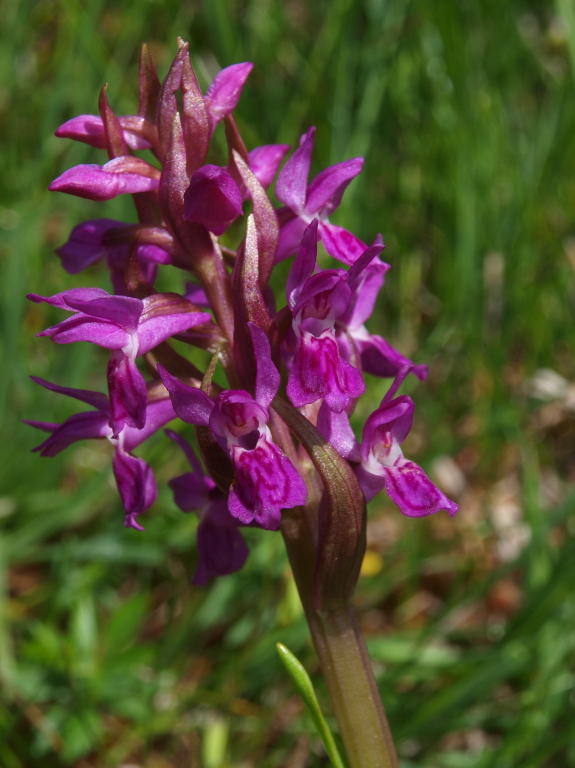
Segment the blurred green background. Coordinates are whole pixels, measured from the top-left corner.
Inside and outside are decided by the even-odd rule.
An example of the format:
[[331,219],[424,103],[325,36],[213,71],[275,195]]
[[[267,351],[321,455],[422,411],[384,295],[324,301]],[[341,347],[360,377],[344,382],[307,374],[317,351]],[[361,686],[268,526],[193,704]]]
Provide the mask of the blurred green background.
[[[189,586],[195,560],[195,519],[176,510],[165,482],[184,468],[181,456],[159,436],[142,453],[157,469],[160,499],[146,517],[146,533],[124,530],[106,445],[83,443],[52,460],[28,452],[42,437],[20,423],[22,418],[63,421],[75,405],[30,383],[29,373],[73,387],[102,388],[105,352],[87,346],[60,347],[33,336],[58,314],[24,300],[28,290],[48,295],[91,279],[107,285],[102,270],[72,278],[62,272],[53,251],[80,220],[105,216],[134,220],[129,199],[100,204],[46,192],[48,183],[74,163],[102,161],[95,150],[53,137],[54,128],[78,113],[95,113],[102,83],[117,114],[133,113],[137,102],[137,59],[141,41],[148,41],[161,76],[167,72],[179,35],[190,41],[194,64],[204,87],[221,66],[247,60],[256,63],[236,114],[248,146],[281,141],[294,145],[310,123],[318,126],[313,170],[361,153],[366,169],[351,186],[334,220],[368,241],[382,231],[391,268],[371,329],[384,333],[402,352],[430,365],[429,381],[407,386],[417,403],[416,424],[406,449],[462,507],[456,519],[407,520],[384,498],[374,501],[357,604],[404,768],[530,768],[575,766],[572,722],[575,702],[575,388],[573,309],[575,298],[575,5],[568,0],[544,4],[529,0],[439,2],[420,0],[214,0],[198,1],[3,0],[0,57],[0,264],[2,452],[0,462],[0,763],[1,767],[296,768],[327,766],[327,760],[275,652],[275,641],[286,643],[310,669],[326,711],[329,707],[279,535],[248,530],[252,553],[245,570],[202,589]],[[357,425],[372,410],[386,385],[372,379],[358,411]]]

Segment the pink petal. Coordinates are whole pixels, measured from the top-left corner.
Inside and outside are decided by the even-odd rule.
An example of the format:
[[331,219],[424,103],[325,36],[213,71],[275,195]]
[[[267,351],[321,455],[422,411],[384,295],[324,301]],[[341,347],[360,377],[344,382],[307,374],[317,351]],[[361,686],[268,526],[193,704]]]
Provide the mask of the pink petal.
[[280,375],[272,361],[270,344],[267,336],[263,330],[252,323],[248,322],[249,331],[251,336],[256,362],[257,371],[255,391],[255,401],[267,411],[268,407],[277,393],[280,382]]
[[246,62],[232,65],[220,71],[208,88],[204,99],[211,119],[212,131],[217,123],[233,112],[239,100],[245,82],[253,67],[252,63]]
[[288,160],[279,174],[275,190],[277,198],[294,212],[300,215],[304,210],[306,201],[307,183],[311,161],[311,157],[313,149],[315,128],[311,127],[305,135],[301,137],[300,145]]
[[339,206],[343,194],[350,181],[361,172],[363,164],[363,158],[358,157],[334,165],[327,168],[314,178],[309,187],[305,208],[306,212],[311,215],[317,212],[321,211],[328,215]]
[[263,187],[267,188],[272,182],[282,161],[289,150],[290,146],[286,144],[278,144],[274,145],[266,145],[255,148],[249,152],[248,156],[249,162],[249,167]]
[[210,416],[214,407],[214,403],[207,394],[196,388],[188,386],[180,382],[177,378],[173,376],[162,366],[158,365],[158,372],[164,384],[170,395],[174,409],[179,417],[181,419],[187,423],[203,426],[207,426],[210,420]]
[[367,246],[360,240],[347,230],[330,223],[320,221],[319,229],[321,239],[327,251],[330,255],[346,264],[351,265],[365,252]]

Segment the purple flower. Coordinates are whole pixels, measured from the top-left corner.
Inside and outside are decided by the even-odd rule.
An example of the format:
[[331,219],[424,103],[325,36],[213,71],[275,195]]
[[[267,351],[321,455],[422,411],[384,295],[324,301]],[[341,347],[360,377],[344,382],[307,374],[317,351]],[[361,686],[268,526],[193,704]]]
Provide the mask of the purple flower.
[[[102,117],[94,115],[80,115],[62,124],[55,132],[56,137],[68,138],[83,142],[95,148],[106,149],[106,144],[104,126]],[[155,130],[153,125],[140,116],[121,116],[117,118],[123,131],[124,139],[128,147],[133,150],[140,150],[152,148],[152,143],[149,139],[149,133]]]
[[400,447],[410,431],[413,417],[414,403],[408,396],[403,395],[384,403],[367,420],[364,428],[361,449],[361,463],[356,472],[361,487],[368,501],[384,488],[389,497],[397,504],[404,515],[411,517],[420,517],[429,515],[444,509],[452,516],[458,511],[458,505],[448,499],[431,481],[418,465],[404,457]]
[[63,192],[96,201],[109,200],[121,194],[153,191],[159,188],[160,171],[156,168],[140,158],[129,156],[122,156],[113,159],[102,166],[94,164],[81,164],[66,171],[49,185],[49,190]]
[[169,484],[173,491],[176,505],[184,512],[198,512],[199,522],[197,533],[199,561],[192,583],[198,585],[205,585],[211,577],[230,574],[242,568],[249,553],[246,543],[238,528],[241,524],[228,510],[227,497],[215,484],[211,478],[203,473],[201,466],[191,447],[181,436],[170,430],[166,430],[166,434],[182,448],[192,468],[192,471],[172,479]]
[[125,296],[110,296],[106,291],[96,288],[78,288],[48,297],[29,293],[28,298],[37,303],[46,302],[54,306],[74,313],[71,317],[37,335],[50,337],[57,343],[70,343],[78,341],[87,341],[112,351],[108,369],[108,383],[114,428],[118,430],[125,424],[140,429],[145,424],[147,395],[145,382],[135,363],[137,357],[143,355],[173,335],[210,320],[210,314],[195,311],[193,304],[176,294],[156,294],[142,300]]
[[140,458],[133,456],[131,452],[158,430],[174,418],[175,413],[170,400],[166,398],[146,404],[145,428],[139,430],[125,425],[119,430],[113,428],[109,398],[102,393],[59,386],[36,377],[31,377],[33,381],[50,390],[64,394],[93,406],[95,410],[75,414],[61,424],[27,420],[25,423],[50,433],[50,437],[32,450],[44,456],[54,456],[78,440],[107,438],[114,447],[113,469],[117,485],[126,514],[125,526],[143,530],[136,518],[153,504],[157,495],[156,483],[151,468]]
[[253,63],[245,62],[232,65],[220,71],[207,90],[204,99],[210,125],[210,132],[213,133],[217,124],[226,117],[231,114],[237,105],[245,82],[253,67]]
[[314,275],[316,261],[318,220],[314,220],[305,230],[299,250],[288,279],[287,288],[288,303],[293,316],[292,328],[296,338],[295,352],[287,384],[287,393],[293,405],[300,407],[322,398],[331,410],[339,412],[349,407],[353,400],[365,392],[365,383],[361,372],[341,356],[336,334],[336,322],[348,311],[356,285],[363,271],[383,249],[383,244],[375,244],[368,248],[349,270],[337,269],[326,270]]
[[363,165],[363,158],[354,158],[329,167],[319,174],[308,187],[307,183],[314,141],[315,128],[311,127],[301,139],[299,147],[285,165],[279,175],[276,185],[276,196],[287,208],[279,211],[281,226],[277,260],[285,258],[296,252],[304,231],[314,218],[319,218],[317,237],[322,240],[328,253],[337,259],[347,264],[353,264],[366,248],[365,244],[348,231],[330,223],[328,217],[340,204],[344,191],[352,179],[360,173]]
[[248,153],[249,168],[256,177],[265,190],[270,186],[276,173],[282,161],[289,150],[290,146],[286,144],[279,144],[275,145],[265,145],[255,148]]
[[[148,228],[147,237],[152,232],[166,247],[147,242],[141,242],[140,235],[133,225],[109,219],[97,219],[83,222],[74,227],[67,242],[56,250],[61,259],[63,268],[71,274],[76,274],[102,259],[106,259],[115,293],[122,295],[125,291],[125,270],[129,252],[135,241],[136,258],[142,268],[144,277],[149,284],[154,283],[158,264],[170,264],[172,260],[169,250],[173,244],[167,231],[160,228]],[[118,233],[117,243],[110,239],[110,233]]]
[[210,428],[219,444],[230,456],[235,474],[235,481],[230,488],[228,508],[232,516],[245,524],[254,523],[263,528],[275,530],[280,526],[281,510],[304,504],[307,494],[306,485],[291,462],[274,442],[267,424],[269,417],[269,406],[279,387],[279,375],[271,360],[270,345],[265,333],[254,324],[249,323],[257,366],[255,398],[244,390],[228,390],[217,396],[215,401],[202,391],[185,385],[158,365],[158,370],[171,397],[176,413],[185,422]]
[[184,195],[184,219],[201,224],[217,236],[221,235],[242,212],[242,197],[239,187],[226,169],[213,165],[204,165],[193,174],[189,186]]

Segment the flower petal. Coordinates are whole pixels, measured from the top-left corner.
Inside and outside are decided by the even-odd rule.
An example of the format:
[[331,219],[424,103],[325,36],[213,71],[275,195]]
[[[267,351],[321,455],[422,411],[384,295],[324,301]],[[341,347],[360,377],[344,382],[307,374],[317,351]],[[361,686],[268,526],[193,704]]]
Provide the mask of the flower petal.
[[70,388],[54,384],[35,376],[29,376],[33,381],[48,390],[63,394],[86,403],[92,406],[103,413],[109,416],[109,403],[108,398],[104,393],[93,391],[80,389]]
[[294,261],[287,280],[286,291],[288,304],[293,311],[298,301],[304,286],[313,273],[317,261],[318,220],[314,219],[305,230],[301,239],[297,255]]
[[402,514],[411,517],[421,517],[429,515],[441,510],[447,511],[451,517],[459,510],[458,505],[448,499],[431,481],[418,465],[405,459],[402,465],[384,469],[385,489],[390,498],[398,505]]
[[187,423],[203,426],[207,426],[210,420],[210,416],[214,407],[214,403],[207,394],[196,388],[188,386],[180,382],[177,378],[173,376],[162,366],[158,365],[157,369],[164,384],[170,395],[174,409],[179,417]]
[[275,189],[277,198],[297,214],[303,213],[305,207],[307,190],[307,184],[314,142],[315,127],[310,127],[307,133],[302,136],[299,147],[288,160],[279,174]]
[[245,62],[232,65],[220,71],[209,87],[204,98],[209,115],[212,131],[218,123],[233,111],[237,105],[245,82],[253,67],[253,63]]
[[199,561],[192,583],[196,585],[205,585],[211,577],[234,573],[242,568],[249,554],[249,550],[241,533],[237,528],[237,522],[228,512],[226,500],[222,499],[219,504],[225,511],[230,523],[225,525],[218,519],[214,521],[212,510],[214,503],[198,527],[197,534]]
[[366,250],[366,245],[358,238],[347,230],[330,223],[320,221],[320,225],[319,230],[321,239],[327,251],[330,255],[346,264],[352,265]]
[[265,145],[255,148],[248,153],[249,167],[262,186],[266,189],[270,186],[281,163],[290,148],[290,145],[284,144],[275,144],[271,145]]
[[[33,452],[39,452],[42,456],[53,457],[72,444],[80,440],[87,439],[102,438],[111,435],[108,415],[98,411],[89,411],[75,414],[60,425],[55,425],[51,435],[43,442],[34,448]],[[25,422],[40,429],[46,429],[49,425],[42,426],[40,422]]]
[[309,186],[305,208],[306,212],[311,215],[320,211],[327,216],[340,205],[343,194],[350,181],[361,172],[363,165],[363,158],[358,157],[334,165],[327,168],[314,178]]
[[252,341],[257,370],[255,390],[255,401],[267,411],[271,402],[277,393],[280,382],[280,376],[278,371],[272,361],[270,344],[266,333],[260,328],[253,323],[248,322],[248,326]]
[[307,490],[304,482],[291,462],[276,445],[261,437],[254,450],[244,450],[233,445],[231,455],[237,481],[231,485],[228,503],[230,513],[244,524],[254,522],[259,526],[269,530],[277,530],[280,523],[282,509],[290,508],[304,503],[307,496]]
[[121,351],[115,350],[111,355],[107,371],[111,413],[111,422],[116,437],[125,425],[139,429],[143,428],[146,421],[147,389],[142,375],[133,361]]
[[340,413],[365,391],[365,384],[360,372],[340,357],[337,343],[331,333],[327,332],[318,338],[306,332],[298,344],[288,379],[287,390],[288,397],[294,406],[299,407],[323,398],[330,409]]
[[230,174],[226,169],[213,165],[205,165],[193,174],[190,184],[184,195],[184,219],[201,224],[216,235],[221,235],[242,212],[242,196],[238,186]]
[[140,158],[129,158],[129,164],[124,157],[119,157],[101,166],[94,164],[81,164],[66,171],[49,185],[48,190],[63,192],[92,200],[109,200],[121,194],[143,192],[155,190],[159,187],[159,171],[144,161],[136,162]]
[[143,530],[142,526],[137,522],[136,518],[153,504],[157,496],[157,489],[153,472],[143,459],[135,457],[119,449],[115,453],[113,460],[113,469],[119,493],[126,513],[125,522],[126,527],[132,527],[138,530]]

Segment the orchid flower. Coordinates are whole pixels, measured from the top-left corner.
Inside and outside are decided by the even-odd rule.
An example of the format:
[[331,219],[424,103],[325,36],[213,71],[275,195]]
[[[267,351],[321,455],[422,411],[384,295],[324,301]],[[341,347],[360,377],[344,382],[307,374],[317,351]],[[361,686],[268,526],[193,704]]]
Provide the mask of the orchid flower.
[[136,518],[153,504],[158,494],[153,472],[143,459],[133,456],[131,452],[176,416],[170,400],[166,397],[146,404],[145,428],[138,429],[125,425],[118,429],[114,428],[110,400],[103,393],[60,386],[36,377],[31,377],[34,382],[49,390],[63,394],[91,405],[95,410],[75,414],[61,424],[27,420],[27,424],[50,433],[50,437],[32,450],[43,456],[55,456],[70,445],[80,440],[106,438],[114,447],[113,469],[119,493],[126,513],[125,526],[143,530]]
[[332,269],[313,274],[316,263],[318,222],[316,218],[305,230],[299,250],[288,279],[287,288],[288,302],[293,318],[292,326],[296,339],[296,348],[288,379],[287,393],[292,403],[299,407],[323,398],[330,409],[340,413],[365,391],[365,384],[361,372],[341,356],[335,329],[336,321],[348,311],[355,286],[363,271],[383,250],[383,244],[377,243],[364,250],[363,254],[347,272],[342,269]]
[[340,204],[344,191],[352,179],[360,173],[363,165],[363,158],[354,158],[329,167],[307,184],[314,141],[315,128],[311,127],[301,138],[300,145],[282,169],[278,177],[275,190],[277,198],[287,207],[278,212],[281,224],[280,239],[277,256],[278,262],[296,252],[305,229],[315,217],[319,220],[317,237],[322,240],[328,253],[346,264],[353,264],[366,249],[366,245],[349,231],[330,223],[328,217]]
[[290,460],[274,442],[267,424],[269,420],[269,407],[279,387],[279,374],[272,362],[269,341],[261,329],[250,323],[249,327],[253,343],[257,366],[255,398],[244,390],[227,390],[212,400],[204,391],[185,385],[158,365],[158,370],[171,398],[175,411],[184,422],[209,427],[219,444],[229,454],[235,473],[235,479],[229,490],[228,509],[232,516],[244,524],[255,522],[258,526],[275,531],[280,525],[281,510],[304,504],[307,494],[306,486]]
[[173,335],[210,320],[210,314],[195,311],[195,307],[185,299],[175,294],[156,294],[142,300],[125,296],[110,296],[103,288],[71,289],[50,297],[28,294],[28,298],[36,303],[45,302],[54,306],[74,313],[71,317],[37,334],[39,336],[47,336],[57,343],[65,344],[80,341],[87,341],[110,350],[111,354],[108,370],[108,382],[114,427],[118,430],[125,424],[140,429],[145,425],[147,396],[145,382],[135,363],[137,357],[143,355]]
[[[152,286],[156,277],[158,265],[172,263],[171,252],[174,246],[173,242],[167,231],[160,228],[137,228],[112,219],[97,219],[83,222],[74,227],[67,242],[56,250],[64,269],[71,274],[76,274],[104,259],[107,263],[115,293],[125,294],[125,274],[128,255],[131,248],[135,246],[135,257],[142,268],[144,279]],[[116,240],[112,239],[111,235],[116,235]]]

